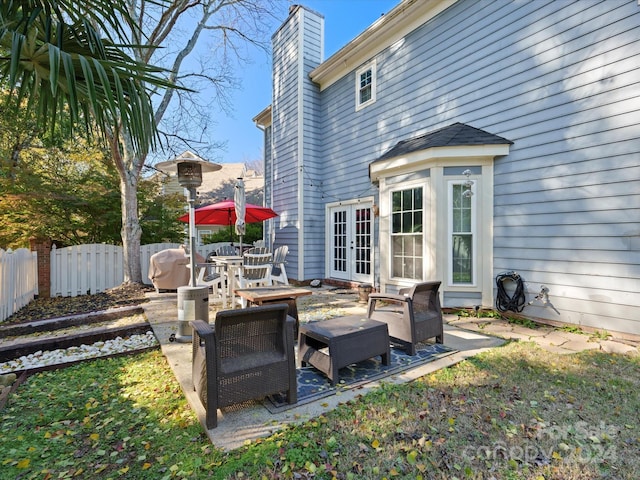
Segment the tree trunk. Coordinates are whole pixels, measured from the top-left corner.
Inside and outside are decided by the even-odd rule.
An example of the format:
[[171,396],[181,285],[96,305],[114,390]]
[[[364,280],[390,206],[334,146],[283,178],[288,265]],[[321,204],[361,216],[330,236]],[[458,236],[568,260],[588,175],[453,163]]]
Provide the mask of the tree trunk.
[[122,227],[121,234],[123,243],[124,269],[124,283],[142,283],[141,258],[140,252],[142,231],[138,219],[137,184],[138,182],[137,176],[133,174],[129,174],[125,180],[121,182],[122,222]]
[[123,245],[124,283],[143,283],[142,279],[141,258],[140,252],[142,231],[139,222],[137,193],[140,174],[144,159],[135,154],[128,137],[127,133],[120,133],[119,139],[112,136],[110,140],[111,152],[120,177],[120,191],[122,211],[122,225],[121,234]]

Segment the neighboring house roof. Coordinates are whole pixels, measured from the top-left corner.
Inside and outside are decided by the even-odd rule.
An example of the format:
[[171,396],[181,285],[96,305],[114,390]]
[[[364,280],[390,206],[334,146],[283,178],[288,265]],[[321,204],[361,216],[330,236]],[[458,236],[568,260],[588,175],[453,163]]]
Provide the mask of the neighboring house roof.
[[430,148],[475,145],[496,145],[513,144],[513,142],[502,137],[492,134],[480,129],[459,122],[428,133],[420,136],[398,142],[395,146],[380,157],[376,161],[383,160]]
[[[264,177],[253,170],[247,170],[245,163],[220,163],[221,169],[211,172],[202,172],[202,185],[196,189],[201,196],[205,196],[211,192],[221,190],[224,184],[234,181],[238,178],[243,178],[246,192],[250,193],[254,191],[262,191],[264,187]],[[163,193],[167,194],[172,193],[184,193],[184,188],[178,184],[177,174],[171,174],[169,178],[164,177],[160,180],[165,180],[163,186]],[[173,159],[183,159],[192,158],[196,160],[203,160],[193,152],[187,151]],[[221,201],[225,198],[220,198],[213,201]]]
[[245,163],[222,163],[222,170],[203,174],[202,185],[197,189],[201,193],[210,192],[220,189],[224,184],[239,178],[243,178],[246,192],[262,189],[264,185],[264,177],[257,175],[255,171],[246,169]]

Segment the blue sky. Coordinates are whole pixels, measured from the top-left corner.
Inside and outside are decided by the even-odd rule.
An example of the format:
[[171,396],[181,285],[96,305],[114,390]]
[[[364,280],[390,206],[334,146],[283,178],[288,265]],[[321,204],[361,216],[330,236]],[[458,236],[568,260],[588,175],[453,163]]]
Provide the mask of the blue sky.
[[[271,103],[271,68],[270,59],[263,54],[256,54],[252,63],[236,73],[242,83],[241,89],[233,93],[233,116],[221,118],[215,128],[216,139],[227,143],[226,151],[220,152],[216,162],[226,163],[247,162],[262,158],[262,134],[251,119]],[[383,14],[387,13],[400,3],[400,0],[306,0],[294,1],[288,0],[289,4],[301,4],[325,16],[325,60],[367,28]],[[278,22],[275,28],[279,27],[287,16],[283,16]]]

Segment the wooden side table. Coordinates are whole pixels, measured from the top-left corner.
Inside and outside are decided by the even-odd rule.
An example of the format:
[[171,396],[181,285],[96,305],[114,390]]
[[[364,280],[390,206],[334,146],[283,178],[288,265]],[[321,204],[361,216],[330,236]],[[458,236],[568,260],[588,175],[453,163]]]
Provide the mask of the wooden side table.
[[299,325],[298,313],[296,299],[301,296],[311,295],[312,291],[301,288],[286,286],[266,286],[264,287],[258,287],[239,289],[235,289],[234,293],[246,299],[249,305],[265,305],[275,303],[286,303],[289,307],[288,314],[296,320],[295,333],[297,337]]
[[361,315],[353,315],[300,325],[299,333],[299,358],[302,366],[309,364],[326,374],[334,386],[339,378],[338,372],[340,368],[380,355],[383,365],[390,365],[390,347],[387,324],[369,319]]

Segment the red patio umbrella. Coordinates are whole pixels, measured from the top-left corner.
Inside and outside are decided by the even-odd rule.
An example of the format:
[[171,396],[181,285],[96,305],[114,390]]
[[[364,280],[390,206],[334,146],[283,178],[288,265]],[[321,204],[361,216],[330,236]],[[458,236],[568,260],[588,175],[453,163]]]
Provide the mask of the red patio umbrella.
[[[195,209],[195,225],[235,225],[236,220],[235,205],[234,200],[225,201]],[[245,211],[245,223],[256,223],[278,216],[276,212],[269,208],[247,203]],[[177,220],[187,223],[189,222],[189,215],[185,214]]]

